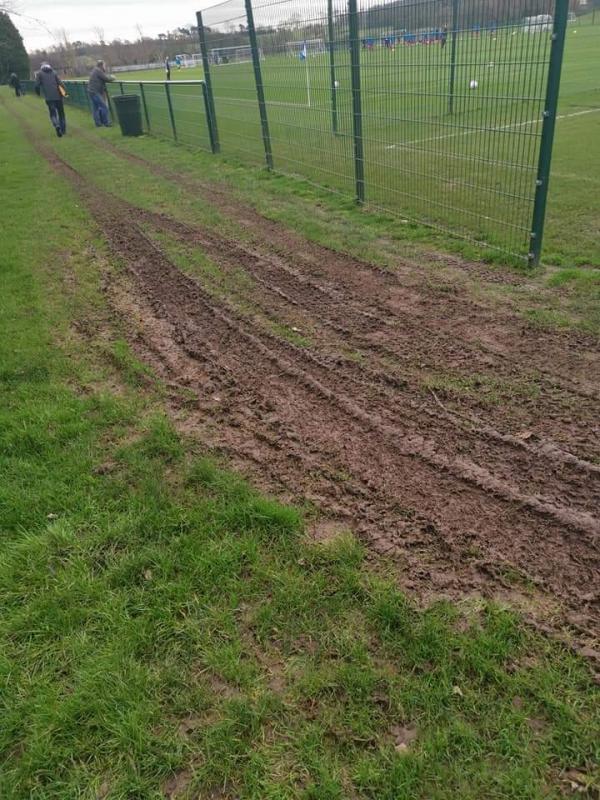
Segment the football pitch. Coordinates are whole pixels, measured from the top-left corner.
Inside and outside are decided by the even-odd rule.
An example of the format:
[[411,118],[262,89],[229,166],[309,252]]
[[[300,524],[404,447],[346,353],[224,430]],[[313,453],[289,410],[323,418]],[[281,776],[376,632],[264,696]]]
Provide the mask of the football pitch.
[[[361,49],[361,92],[366,200],[371,206],[521,255],[527,252],[538,156],[550,36],[546,34],[531,35],[511,26],[476,36],[466,32],[457,37],[453,108],[450,114],[451,47],[437,44]],[[351,76],[348,50],[335,50],[335,87],[332,83],[328,52],[315,53],[302,60],[295,52],[263,57],[261,65],[275,170],[296,175],[351,197],[355,190]],[[573,184],[572,155],[576,142],[570,134],[575,122],[578,142],[594,136],[600,117],[600,81],[596,67],[600,28],[585,18],[568,27],[560,100],[554,168],[557,175],[550,192],[560,190],[562,172]],[[215,65],[211,69],[221,153],[254,164],[264,163],[264,150],[251,61]],[[179,141],[210,148],[200,87],[174,81],[203,79],[201,68],[174,70],[170,92]],[[145,97],[153,133],[173,134],[163,85],[145,85]],[[598,165],[585,162],[581,176],[581,196],[594,194],[590,179],[598,181]],[[160,71],[122,74],[124,80],[162,80],[165,75]],[[117,83],[111,93],[121,92]]]

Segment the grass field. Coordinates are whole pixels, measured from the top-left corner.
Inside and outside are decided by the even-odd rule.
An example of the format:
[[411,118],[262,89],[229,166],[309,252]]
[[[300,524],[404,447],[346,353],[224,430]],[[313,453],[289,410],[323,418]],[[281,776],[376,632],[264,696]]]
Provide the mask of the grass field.
[[[509,27],[494,37],[458,37],[455,114],[447,115],[448,51],[435,46],[399,47],[392,53],[380,47],[362,54],[362,72],[366,194],[370,205],[395,212],[406,220],[424,222],[523,255],[527,250],[543,100],[548,37],[531,37]],[[328,54],[314,54],[305,63],[288,55],[265,57],[262,65],[275,167],[352,197],[354,190],[349,61],[346,52],[336,52],[338,135],[332,133]],[[550,206],[550,222],[546,250],[546,261],[573,264],[598,263],[593,244],[597,239],[597,194],[598,168],[588,154],[600,126],[599,86],[595,64],[600,28],[584,18],[568,28]],[[213,80],[222,154],[250,164],[265,163],[251,63],[213,66]],[[209,148],[200,87],[173,86],[172,92],[179,139]],[[172,136],[164,89],[157,85],[145,89],[154,131]],[[578,244],[567,263],[562,255],[565,234],[569,240],[569,225],[573,225]],[[126,79],[162,80],[163,73],[123,74]],[[189,69],[174,73],[175,78],[202,78],[202,70]],[[467,89],[473,77],[479,84],[476,92]]]

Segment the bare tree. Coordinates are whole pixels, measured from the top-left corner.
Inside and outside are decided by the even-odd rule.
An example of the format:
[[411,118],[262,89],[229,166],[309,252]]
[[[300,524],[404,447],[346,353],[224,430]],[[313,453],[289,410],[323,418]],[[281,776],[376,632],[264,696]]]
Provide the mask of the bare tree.
[[105,43],[105,31],[103,27],[99,25],[92,27],[92,31],[95,35],[99,44],[103,46]]
[[74,74],[75,66],[75,58],[76,54],[74,46],[70,41],[67,30],[63,28],[54,31],[53,35],[56,42],[56,50],[58,51],[62,64],[62,68],[66,74]]
[[154,48],[154,41],[144,35],[142,25],[137,22],[136,29],[138,38],[132,47],[132,53],[134,60],[138,63],[147,63],[152,60],[152,56]]

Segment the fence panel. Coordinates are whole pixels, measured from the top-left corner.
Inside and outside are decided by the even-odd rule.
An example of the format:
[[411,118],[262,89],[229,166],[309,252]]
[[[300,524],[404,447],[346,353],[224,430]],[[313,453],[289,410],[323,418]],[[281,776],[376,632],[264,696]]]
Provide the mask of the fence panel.
[[[388,7],[369,6],[368,0],[361,0],[361,30],[366,184],[369,201],[381,207],[397,206],[407,218],[422,221],[470,238],[486,241],[519,254],[527,253],[551,38],[551,28],[525,33],[521,3],[483,4],[478,0],[426,0]],[[544,1],[537,10],[548,8]]]
[[[206,55],[209,63],[221,152],[225,155],[232,154],[251,164],[265,164],[265,153],[250,40],[244,0],[228,0],[201,12],[205,35]],[[260,57],[262,68],[265,56],[261,52]]]
[[329,3],[318,0],[311,0],[303,9],[302,27],[290,23],[290,3],[258,3],[255,9],[259,46],[263,55],[263,72],[275,167],[284,171],[300,175],[314,182],[348,194],[355,193],[355,171],[353,153],[352,90],[349,47],[348,18],[345,0],[333,0]]
[[[170,81],[169,88],[178,141],[187,145],[198,147],[211,151],[211,142],[202,85],[202,81]],[[171,120],[165,82],[149,81],[118,81],[106,85],[109,99],[122,94],[132,93],[139,95],[142,105],[142,119],[146,132],[167,138],[173,138],[173,128]],[[87,81],[64,81],[68,94],[67,103],[86,110],[90,109],[87,87]]]

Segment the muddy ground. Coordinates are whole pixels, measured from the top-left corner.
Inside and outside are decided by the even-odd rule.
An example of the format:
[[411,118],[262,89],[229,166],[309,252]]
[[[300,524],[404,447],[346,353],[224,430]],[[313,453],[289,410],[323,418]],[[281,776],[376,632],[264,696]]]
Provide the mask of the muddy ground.
[[[428,280],[415,280],[415,264],[399,256],[394,270],[385,270],[307,241],[213,187],[213,202],[245,232],[239,239],[134,207],[113,196],[109,197],[38,141],[37,148],[77,189],[114,253],[126,267],[124,277],[103,282],[111,304],[123,321],[135,352],[166,382],[177,422],[244,468],[261,487],[298,502],[310,501],[327,518],[354,530],[372,551],[392,563],[401,585],[423,599],[482,595],[513,603],[540,625],[572,636],[592,659],[600,630],[599,538],[600,460],[600,343],[579,331],[543,331],[510,312]],[[192,259],[201,252],[219,269],[191,274],[174,263],[172,247]],[[482,276],[486,267],[465,264],[453,257],[431,256]],[[182,187],[194,190],[194,179],[174,175]],[[168,178],[173,173],[145,162],[147,169]],[[489,280],[527,280],[494,272]],[[120,157],[141,160],[112,148]]]

